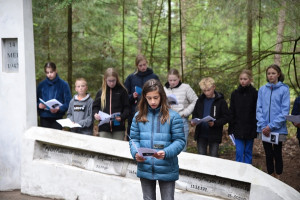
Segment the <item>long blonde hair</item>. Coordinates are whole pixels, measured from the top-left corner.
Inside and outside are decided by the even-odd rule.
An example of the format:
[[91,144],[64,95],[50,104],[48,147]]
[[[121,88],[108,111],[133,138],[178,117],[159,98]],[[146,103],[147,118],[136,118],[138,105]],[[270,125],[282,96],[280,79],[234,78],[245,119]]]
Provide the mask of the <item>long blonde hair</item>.
[[160,97],[160,116],[161,116],[160,120],[163,125],[167,120],[171,119],[170,118],[169,113],[169,106],[167,103],[167,99],[166,94],[163,88],[163,87],[159,81],[155,79],[151,79],[147,81],[146,81],[143,87],[141,100],[140,101],[138,105],[138,108],[139,112],[136,117],[136,121],[139,122],[144,122],[144,123],[148,121],[147,117],[148,109],[148,103],[146,97],[147,93],[154,91],[156,91],[159,93]]
[[118,85],[122,86],[125,90],[126,90],[126,89],[122,83],[120,82],[119,77],[117,71],[113,68],[107,68],[107,69],[104,74],[102,83],[102,87],[101,102],[101,108],[103,111],[106,105],[106,99],[107,83],[107,78],[111,76],[115,77],[116,79],[116,84],[115,88]]

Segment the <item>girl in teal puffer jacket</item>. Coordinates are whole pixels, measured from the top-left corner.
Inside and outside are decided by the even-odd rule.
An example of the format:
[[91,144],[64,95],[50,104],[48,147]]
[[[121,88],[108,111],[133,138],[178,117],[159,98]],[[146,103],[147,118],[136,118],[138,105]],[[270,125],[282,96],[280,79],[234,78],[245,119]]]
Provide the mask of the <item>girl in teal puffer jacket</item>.
[[[183,128],[183,123],[179,114],[169,108],[164,90],[159,80],[151,79],[144,84],[140,102],[138,106],[139,110],[136,114],[131,125],[130,134],[131,138],[130,143],[130,148],[132,156],[138,163],[137,175],[140,179],[142,187],[143,195],[143,199],[155,199],[156,184],[156,180],[158,180],[161,193],[161,199],[174,199],[175,182],[179,177],[179,168],[177,155],[182,151],[186,143]],[[146,148],[153,149],[157,152],[152,156],[148,157],[144,157],[138,153],[137,148]]]

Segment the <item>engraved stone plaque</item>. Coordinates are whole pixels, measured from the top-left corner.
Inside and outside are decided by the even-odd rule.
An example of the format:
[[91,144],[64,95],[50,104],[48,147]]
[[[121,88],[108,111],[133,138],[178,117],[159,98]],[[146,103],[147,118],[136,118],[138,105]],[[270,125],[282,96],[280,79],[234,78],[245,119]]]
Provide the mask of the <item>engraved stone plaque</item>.
[[2,58],[3,56],[2,71],[4,72],[13,73],[17,73],[19,70],[18,50],[18,39],[16,38],[3,38],[2,41]]

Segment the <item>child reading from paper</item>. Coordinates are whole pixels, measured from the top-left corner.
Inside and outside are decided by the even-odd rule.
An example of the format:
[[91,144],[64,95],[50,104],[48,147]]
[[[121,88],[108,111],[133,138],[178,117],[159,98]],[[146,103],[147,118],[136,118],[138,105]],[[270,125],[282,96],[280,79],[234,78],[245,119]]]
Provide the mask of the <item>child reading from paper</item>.
[[[144,199],[155,199],[156,195],[156,180],[159,184],[161,193],[161,199],[174,199],[175,182],[179,177],[179,168],[177,155],[182,151],[185,145],[185,138],[183,130],[183,123],[180,115],[176,112],[170,109],[167,103],[167,97],[161,84],[158,80],[150,79],[144,84],[140,101],[138,105],[138,111],[134,116],[130,131],[130,135],[131,139],[129,143],[132,156],[137,162],[137,176],[140,178]],[[137,150],[139,148],[148,148],[155,149],[158,153],[154,153],[153,156],[145,158],[146,157],[140,155]]]
[[99,110],[110,115],[116,113],[120,113],[120,115],[115,117],[107,123],[101,124],[98,128],[99,136],[102,137],[120,140],[124,140],[125,134],[125,121],[128,117],[129,113],[129,102],[128,95],[127,91],[123,85],[119,80],[118,74],[114,68],[108,68],[105,72],[103,78],[102,84],[102,88],[97,92],[95,100],[93,104],[93,114],[95,119],[99,121],[102,120],[99,114]]
[[[184,124],[184,129],[185,137],[186,141],[187,141],[189,132],[189,125],[188,118],[191,114],[198,98],[196,94],[192,88],[188,84],[184,83],[181,82],[181,77],[177,69],[170,69],[168,73],[167,78],[168,82],[165,84],[164,89],[167,95],[167,96],[171,97],[173,94],[177,100],[178,103],[173,104],[169,102],[170,105],[172,109],[178,112],[182,119]],[[187,146],[186,142],[186,145],[183,151],[186,151]]]
[[[44,66],[44,71],[47,78],[38,84],[37,91],[37,101],[38,113],[40,117],[40,126],[43,127],[58,129],[62,129],[62,126],[55,120],[62,119],[69,106],[69,103],[72,97],[71,93],[70,88],[67,82],[63,80],[58,76],[57,69],[55,63],[51,62],[47,62]],[[55,99],[63,105],[46,108],[48,107],[45,104],[41,102],[41,100],[46,102],[51,99]]]
[[[227,104],[224,98],[223,94],[215,91],[216,86],[215,85],[215,81],[211,77],[207,77],[202,79],[199,83],[199,85],[203,93],[199,97],[196,103],[194,110],[192,114],[192,118],[204,118],[209,115],[215,119],[207,122],[202,122],[196,126],[194,138],[197,141],[198,153],[202,155],[207,155],[207,148],[209,145],[209,154],[214,157],[218,157],[218,151],[220,142],[221,144],[222,138],[223,127],[228,121],[229,113]],[[192,120],[190,125],[194,126],[196,125]]]
[[75,82],[75,90],[77,93],[70,102],[68,111],[67,112],[67,118],[69,118],[72,122],[77,123],[82,126],[80,127],[82,128],[71,128],[71,131],[74,132],[88,135],[92,135],[93,131],[93,125],[92,108],[93,100],[87,92],[88,88],[87,81],[83,78],[77,78]]
[[289,114],[290,104],[290,96],[289,89],[288,85],[284,84],[284,76],[279,66],[275,64],[273,64],[266,68],[266,76],[268,83],[260,88],[258,94],[257,107],[256,112],[257,126],[258,138],[262,140],[262,134],[267,137],[270,137],[271,132],[279,133],[278,144],[274,144],[267,142],[263,141],[263,146],[265,151],[266,159],[267,170],[268,174],[278,178],[283,171],[282,146],[283,143],[286,139],[288,132],[286,125],[286,120],[285,116]]

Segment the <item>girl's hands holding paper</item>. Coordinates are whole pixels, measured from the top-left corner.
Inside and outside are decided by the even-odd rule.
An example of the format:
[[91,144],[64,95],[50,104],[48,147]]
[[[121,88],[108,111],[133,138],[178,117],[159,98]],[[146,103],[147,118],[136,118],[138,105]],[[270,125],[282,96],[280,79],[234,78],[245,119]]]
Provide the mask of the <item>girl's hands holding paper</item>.
[[164,159],[165,155],[165,151],[161,150],[161,151],[156,152],[158,153],[153,154],[153,158],[154,157],[158,159]]
[[146,159],[142,156],[141,156],[137,153],[136,152],[135,157],[136,161],[139,162],[144,162]]

